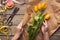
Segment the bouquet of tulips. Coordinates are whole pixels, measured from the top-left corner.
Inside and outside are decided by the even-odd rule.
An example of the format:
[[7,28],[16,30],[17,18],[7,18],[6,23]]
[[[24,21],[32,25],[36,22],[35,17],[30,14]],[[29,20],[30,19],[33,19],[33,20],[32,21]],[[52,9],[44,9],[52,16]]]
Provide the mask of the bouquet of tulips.
[[43,15],[46,8],[46,3],[44,2],[42,3],[38,3],[40,4],[35,5],[32,11],[34,11],[33,14],[35,12],[37,14],[34,18],[33,16],[33,22],[32,23],[28,23],[29,28],[28,32],[29,34],[29,39],[27,40],[35,40],[35,38],[41,30],[41,27],[44,21],[44,19],[47,19],[51,16],[49,14],[45,15]]

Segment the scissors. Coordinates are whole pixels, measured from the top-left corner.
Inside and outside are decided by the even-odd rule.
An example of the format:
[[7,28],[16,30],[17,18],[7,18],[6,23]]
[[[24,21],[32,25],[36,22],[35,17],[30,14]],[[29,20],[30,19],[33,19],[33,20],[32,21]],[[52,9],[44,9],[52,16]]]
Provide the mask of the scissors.
[[14,17],[19,10],[19,8],[17,6],[9,17],[9,18],[4,20],[7,21],[4,23],[10,26],[12,25],[12,22],[11,22]]

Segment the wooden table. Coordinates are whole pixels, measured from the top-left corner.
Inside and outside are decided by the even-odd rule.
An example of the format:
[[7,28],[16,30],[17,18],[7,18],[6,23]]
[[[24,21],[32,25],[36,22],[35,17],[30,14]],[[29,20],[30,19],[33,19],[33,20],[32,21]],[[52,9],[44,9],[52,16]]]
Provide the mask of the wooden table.
[[[9,10],[8,9],[5,13],[7,14],[7,18],[10,16],[16,6],[17,7],[20,9],[16,15],[14,16],[13,21],[12,19],[13,24],[14,25],[10,26],[11,30],[10,34],[9,32],[10,40],[11,40],[11,39],[13,36],[15,32],[15,30],[17,26],[23,18],[24,14],[26,10],[26,4],[23,5],[15,4],[15,7],[13,9]],[[6,40],[6,36],[5,35],[0,33],[0,37],[2,40]],[[23,1],[19,0],[17,1],[21,1],[21,2]],[[0,0],[0,1],[1,1],[2,0]]]
[[[24,14],[26,10],[26,6],[27,4],[22,5],[16,4],[15,3],[15,7],[21,8],[20,9],[13,19],[13,21],[12,19],[13,24],[14,25],[10,26],[11,30],[10,35],[9,33],[10,39],[11,40],[11,39],[15,33],[15,30],[17,26],[23,18]],[[55,33],[57,34],[53,34],[55,35],[50,38],[52,40],[56,40],[56,39],[60,40],[60,30],[59,30]],[[12,10],[8,10],[6,11],[7,17],[8,18],[11,14],[12,13],[14,8]],[[2,38],[2,40],[6,40],[6,36],[0,33],[0,38]],[[21,0],[17,0],[19,1]],[[1,1],[2,0],[0,0],[0,1]],[[27,1],[26,0],[26,2],[27,2]],[[59,29],[60,29],[60,28],[59,27]]]

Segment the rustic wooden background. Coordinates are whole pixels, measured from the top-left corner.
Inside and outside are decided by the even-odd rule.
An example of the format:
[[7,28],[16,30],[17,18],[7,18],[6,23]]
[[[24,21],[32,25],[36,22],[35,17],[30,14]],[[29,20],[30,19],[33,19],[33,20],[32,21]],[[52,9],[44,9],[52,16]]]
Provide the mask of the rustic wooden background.
[[[13,21],[12,19],[13,25],[9,27],[11,27],[11,31],[9,35],[10,37],[11,38],[8,40],[11,40],[12,37],[14,36],[15,30],[17,26],[23,18],[24,14],[26,10],[26,6],[27,4],[22,5],[16,4],[15,3],[15,7],[18,7],[20,9],[13,19]],[[59,30],[55,33],[57,34],[51,35],[53,36],[49,39],[52,40],[56,40],[56,39],[60,40],[59,36],[60,38],[60,27]],[[9,17],[13,11],[14,7],[12,10],[8,10],[6,11],[7,17]],[[2,40],[6,40],[6,36],[0,33],[0,38],[2,38]],[[25,1],[23,0],[16,0],[19,1],[20,3],[23,2]],[[27,2],[29,1],[25,0],[26,3],[29,3]],[[1,3],[1,0],[0,1]]]
[[[18,7],[19,9],[18,13],[14,16],[13,21],[12,19],[13,25],[9,27],[11,27],[11,31],[9,35],[10,36],[10,40],[11,40],[11,39],[13,36],[15,32],[15,30],[17,26],[23,18],[24,14],[26,10],[26,4],[22,5],[16,4],[15,2],[15,7]],[[5,13],[7,14],[7,18],[10,16],[14,9],[14,8],[11,10],[7,10]],[[6,40],[6,36],[5,35],[0,33],[0,37],[2,40]],[[24,2],[24,0],[16,0],[19,1],[20,3],[23,2]],[[25,0],[25,4],[26,2],[27,4],[27,0]],[[0,1],[1,3],[1,0]]]

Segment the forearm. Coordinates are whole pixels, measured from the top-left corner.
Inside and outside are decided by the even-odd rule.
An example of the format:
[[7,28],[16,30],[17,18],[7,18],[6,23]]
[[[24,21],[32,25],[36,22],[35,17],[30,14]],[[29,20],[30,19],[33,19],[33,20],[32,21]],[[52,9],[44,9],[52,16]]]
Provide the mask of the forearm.
[[29,18],[28,14],[25,14],[24,18],[22,20],[18,26],[17,26],[16,30],[15,35],[12,40],[17,40],[23,31],[22,25],[23,26],[24,26],[30,18]]
[[24,16],[24,17],[20,23],[17,27],[19,28],[23,28],[21,27],[25,25],[26,23],[27,25],[28,20],[30,19],[30,15],[28,15],[27,12]]
[[46,32],[42,35],[44,36],[44,40],[49,40],[49,37],[48,32]]

